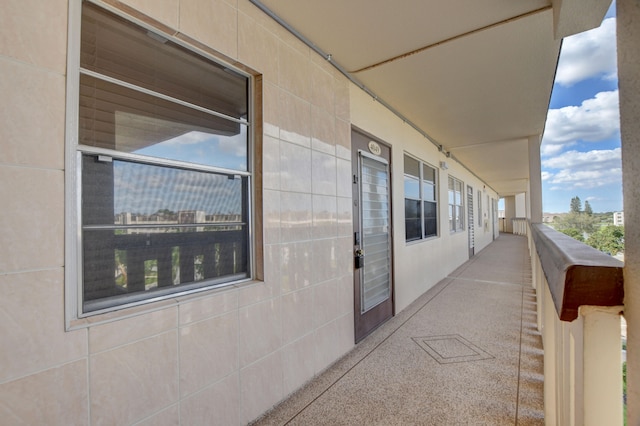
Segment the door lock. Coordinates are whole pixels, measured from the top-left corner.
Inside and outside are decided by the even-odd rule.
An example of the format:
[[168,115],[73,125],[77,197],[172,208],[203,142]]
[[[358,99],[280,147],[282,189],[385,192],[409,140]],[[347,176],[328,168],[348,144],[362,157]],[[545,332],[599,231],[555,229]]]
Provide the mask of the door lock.
[[356,249],[354,252],[354,265],[355,269],[363,268],[364,264],[364,251],[361,249]]

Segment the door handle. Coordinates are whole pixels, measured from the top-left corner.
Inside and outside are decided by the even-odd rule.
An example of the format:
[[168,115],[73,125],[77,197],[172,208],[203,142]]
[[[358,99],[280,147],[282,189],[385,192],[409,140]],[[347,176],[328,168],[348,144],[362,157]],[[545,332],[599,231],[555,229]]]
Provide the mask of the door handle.
[[354,252],[354,265],[355,269],[363,268],[364,264],[364,251],[361,249],[356,249]]

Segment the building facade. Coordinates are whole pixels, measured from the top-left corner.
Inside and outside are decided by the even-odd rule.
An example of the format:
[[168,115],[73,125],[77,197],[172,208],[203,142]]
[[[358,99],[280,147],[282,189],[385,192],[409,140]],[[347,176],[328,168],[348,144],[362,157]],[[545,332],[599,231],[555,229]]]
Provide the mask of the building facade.
[[[509,191],[463,159],[471,149],[447,150],[360,85],[253,2],[217,0],[60,0],[41,2],[11,0],[4,15],[0,53],[3,101],[0,166],[4,240],[0,258],[1,313],[0,416],[16,424],[210,424],[247,424],[331,365],[386,319],[398,312],[499,236],[497,202],[501,196],[517,196],[524,209],[517,214],[533,218],[541,213],[539,180],[524,178],[524,185]],[[539,146],[540,134],[519,139],[519,151]],[[542,13],[554,14],[549,4]]]

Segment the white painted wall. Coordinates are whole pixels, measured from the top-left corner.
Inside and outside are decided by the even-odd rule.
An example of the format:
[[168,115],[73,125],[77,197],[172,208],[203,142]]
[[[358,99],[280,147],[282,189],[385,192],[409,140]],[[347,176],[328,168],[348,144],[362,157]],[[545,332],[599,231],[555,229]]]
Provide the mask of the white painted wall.
[[527,217],[527,209],[526,196],[525,192],[520,194],[515,195],[515,217],[522,218]]
[[[468,259],[468,235],[466,226],[472,225],[475,229],[475,252],[477,253],[493,240],[489,206],[486,205],[486,195],[493,199],[497,199],[497,194],[488,187],[482,194],[483,212],[487,213],[488,223],[486,228],[478,225],[477,214],[477,191],[482,189],[485,184],[459,164],[438,151],[436,146],[374,100],[357,86],[351,85],[350,90],[351,112],[351,121],[353,125],[389,144],[392,148],[392,197],[395,303],[396,313],[403,309]],[[439,237],[406,244],[405,237],[404,218],[403,157],[406,152],[430,164],[438,169],[439,211]],[[474,188],[474,223],[468,224],[465,198],[465,231],[453,234],[449,233],[448,210],[448,177],[449,173]],[[440,161],[446,161],[449,169],[443,170],[439,168]]]

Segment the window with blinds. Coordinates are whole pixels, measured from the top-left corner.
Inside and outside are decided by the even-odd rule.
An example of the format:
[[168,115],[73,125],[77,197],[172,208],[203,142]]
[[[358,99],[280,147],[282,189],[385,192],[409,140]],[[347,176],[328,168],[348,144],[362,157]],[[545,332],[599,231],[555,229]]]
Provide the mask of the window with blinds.
[[463,182],[454,177],[450,176],[449,175],[448,180],[449,217],[450,232],[456,232],[464,230],[464,212],[463,189],[464,185]]
[[436,168],[405,154],[404,159],[404,181],[405,203],[405,235],[406,241],[414,241],[437,236],[438,232],[437,221],[437,187],[436,182],[437,172]]
[[77,152],[79,178],[81,299],[81,313],[102,311],[182,292],[230,284],[250,277],[249,204],[251,189],[249,129],[249,77],[193,52],[170,40],[85,1],[82,11]]

